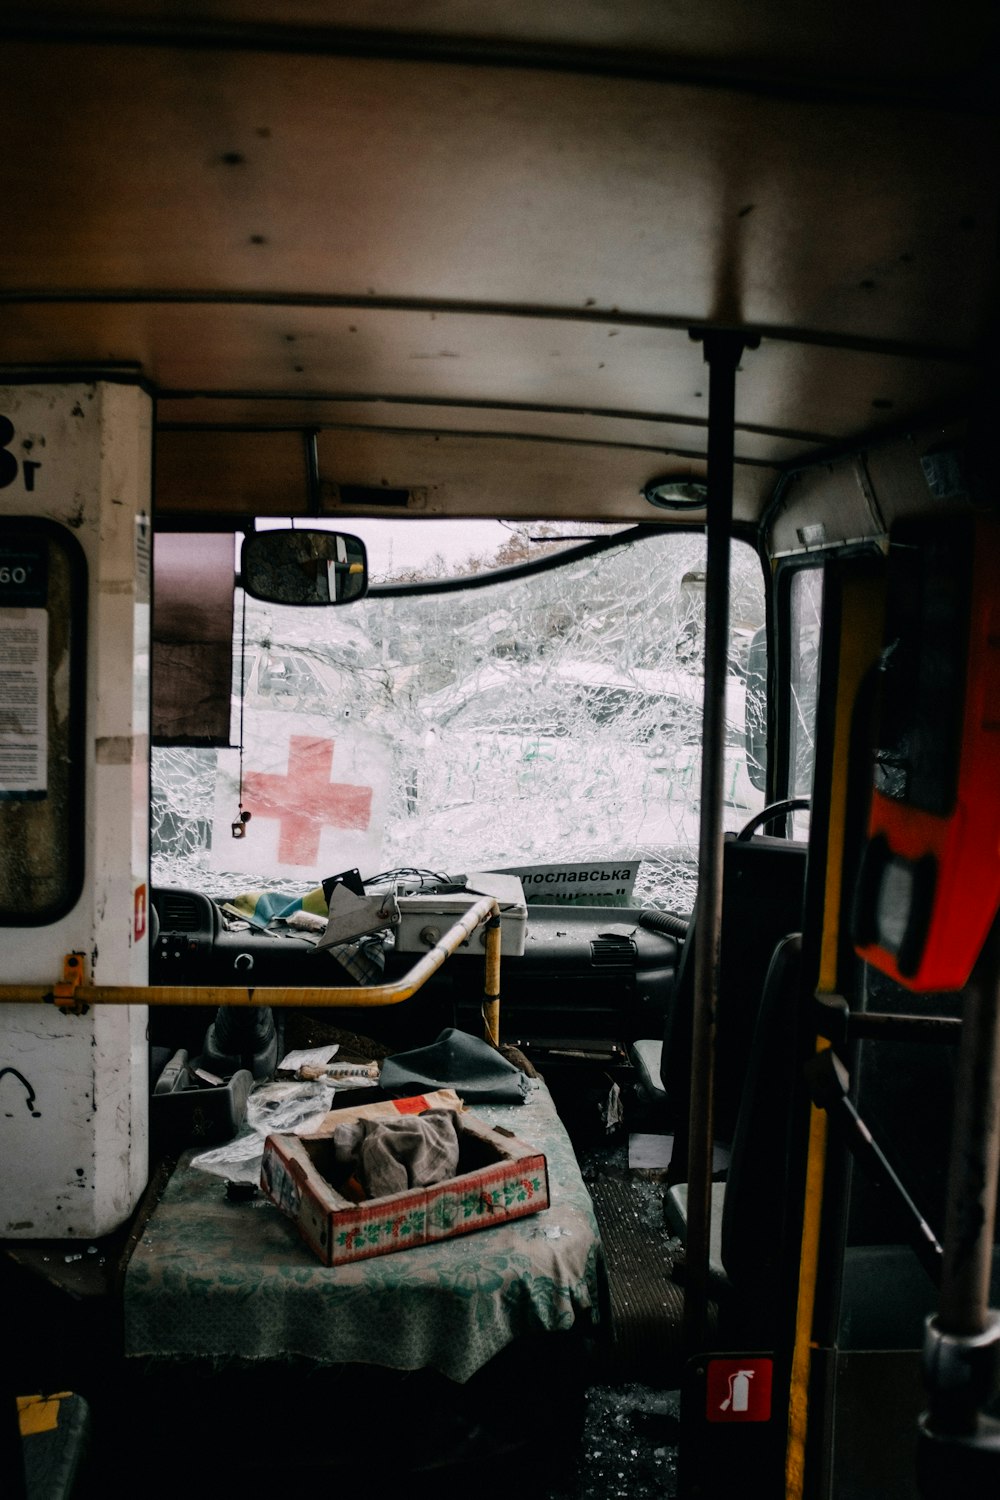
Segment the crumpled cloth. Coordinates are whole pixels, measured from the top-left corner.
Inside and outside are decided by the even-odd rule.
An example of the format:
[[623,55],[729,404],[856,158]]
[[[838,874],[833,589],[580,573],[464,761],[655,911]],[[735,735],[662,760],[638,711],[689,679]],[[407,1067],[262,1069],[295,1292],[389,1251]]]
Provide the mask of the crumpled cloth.
[[487,1042],[455,1028],[448,1028],[429,1046],[404,1053],[397,1053],[384,1060],[379,1082],[383,1090],[396,1097],[443,1087],[453,1088],[466,1103],[489,1102],[511,1104],[523,1103],[531,1087],[527,1077]]
[[369,1197],[376,1198],[418,1187],[429,1186],[458,1175],[460,1118],[453,1110],[434,1109],[415,1116],[403,1116],[397,1119],[358,1119],[337,1125],[332,1136],[336,1162],[354,1173]]

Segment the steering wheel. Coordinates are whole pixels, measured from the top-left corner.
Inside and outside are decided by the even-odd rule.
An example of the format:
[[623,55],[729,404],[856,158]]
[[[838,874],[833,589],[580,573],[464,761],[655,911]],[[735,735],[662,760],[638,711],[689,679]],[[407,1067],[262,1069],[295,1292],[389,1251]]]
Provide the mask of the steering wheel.
[[811,804],[809,798],[801,797],[793,797],[770,804],[752,817],[740,830],[737,835],[737,841],[748,841],[758,828],[778,818],[799,810],[808,810]]

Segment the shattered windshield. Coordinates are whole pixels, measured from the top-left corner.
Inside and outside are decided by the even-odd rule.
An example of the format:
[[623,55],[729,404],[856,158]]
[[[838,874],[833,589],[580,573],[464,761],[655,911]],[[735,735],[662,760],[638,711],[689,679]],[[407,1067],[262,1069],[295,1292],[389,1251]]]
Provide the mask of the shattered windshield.
[[[356,867],[364,880],[388,870],[411,869],[453,876],[483,869],[520,871],[528,899],[651,905],[685,913],[692,905],[697,858],[701,748],[705,543],[701,535],[671,532],[644,536],[543,571],[445,592],[373,593],[355,604],[326,610],[273,606],[236,596],[231,749],[160,747],[153,751],[152,848],[154,883],[198,888],[224,898],[253,887],[298,894],[333,874]],[[765,617],[761,566],[749,547],[733,545],[725,778],[725,827],[736,830],[764,804],[748,773],[745,728],[747,647]]]

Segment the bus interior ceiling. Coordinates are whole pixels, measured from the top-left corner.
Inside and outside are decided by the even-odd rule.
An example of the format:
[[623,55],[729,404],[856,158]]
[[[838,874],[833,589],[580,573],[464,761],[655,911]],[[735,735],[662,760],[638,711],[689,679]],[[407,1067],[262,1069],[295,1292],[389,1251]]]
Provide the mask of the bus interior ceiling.
[[[968,507],[996,478],[989,405],[996,395],[996,5],[922,5],[723,0],[700,7],[576,0],[504,3],[328,0],[111,0],[83,5],[13,0],[0,10],[0,200],[8,207],[0,247],[0,384],[140,383],[154,401],[153,524],[162,531],[234,531],[267,519],[343,521],[356,517],[576,520],[704,526],[713,497],[677,509],[647,498],[653,481],[698,496],[709,479],[710,385],[705,336],[738,339],[733,438],[733,526],[765,559],[884,537],[896,516]],[[970,455],[970,488],[933,460],[956,447]],[[657,1442],[669,1419],[655,1406]]]
[[[887,437],[938,434],[980,391],[995,323],[994,7],[820,6],[716,4],[682,20],[660,4],[475,6],[228,3],[194,7],[110,0],[100,5],[8,4],[0,17],[5,138],[0,187],[11,212],[0,258],[4,319],[0,363],[11,375],[99,371],[147,381],[156,398],[156,520],[203,526],[218,518],[379,512],[377,490],[405,491],[402,514],[671,520],[642,496],[649,479],[704,477],[709,386],[698,334],[709,328],[744,330],[751,341],[736,382],[734,515],[741,526],[760,523],[783,476]],[[831,501],[828,541],[877,530],[861,486]],[[319,483],[310,486],[303,433],[315,433]]]

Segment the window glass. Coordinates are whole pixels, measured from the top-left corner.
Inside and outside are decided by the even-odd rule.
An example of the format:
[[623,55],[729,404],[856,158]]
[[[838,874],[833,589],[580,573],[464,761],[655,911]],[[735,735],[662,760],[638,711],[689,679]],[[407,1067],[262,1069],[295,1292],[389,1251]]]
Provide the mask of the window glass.
[[[792,576],[790,595],[790,647],[789,796],[811,797],[815,746],[815,730],[819,672],[820,630],[824,571],[819,567],[798,569]],[[792,816],[793,838],[804,839],[808,836],[809,816],[808,812],[798,812]]]
[[[351,605],[325,610],[273,606],[237,597],[232,739],[243,750],[154,749],[152,838],[154,882],[195,887],[226,899],[250,888],[300,892],[334,873],[357,866],[364,879],[387,869],[416,868],[449,874],[545,865],[566,878],[543,883],[547,898],[616,900],[569,876],[582,865],[637,872],[629,900],[685,912],[693,901],[699,828],[705,544],[701,535],[667,531],[526,576],[454,591],[369,596]],[[745,732],[747,651],[765,616],[761,568],[750,547],[733,547],[725,771],[725,827],[736,831],[764,802],[748,773]]]

